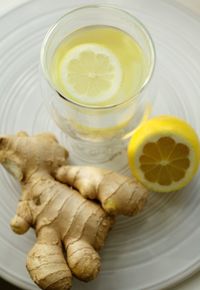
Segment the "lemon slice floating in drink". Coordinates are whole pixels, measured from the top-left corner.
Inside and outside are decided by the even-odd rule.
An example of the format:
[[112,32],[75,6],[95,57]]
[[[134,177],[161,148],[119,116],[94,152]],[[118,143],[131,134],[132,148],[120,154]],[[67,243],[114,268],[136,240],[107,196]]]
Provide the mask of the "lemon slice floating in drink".
[[158,192],[168,192],[177,190],[183,187],[190,182],[197,171],[199,165],[200,155],[200,145],[198,137],[193,128],[184,121],[172,116],[160,116],[143,123],[135,132],[129,144],[128,153],[130,167],[134,176],[149,189]]
[[116,93],[119,90],[122,78],[122,71],[121,66],[119,61],[115,55],[111,50],[107,48],[102,45],[94,43],[89,43],[85,44],[81,44],[74,47],[66,53],[60,65],[60,78],[66,91],[77,101],[81,103],[86,103],[92,105],[107,101],[113,97]]

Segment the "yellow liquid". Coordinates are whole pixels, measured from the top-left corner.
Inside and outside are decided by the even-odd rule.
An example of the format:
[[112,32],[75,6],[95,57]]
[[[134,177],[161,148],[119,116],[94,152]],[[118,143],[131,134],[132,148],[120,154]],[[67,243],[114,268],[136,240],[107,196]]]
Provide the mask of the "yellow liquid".
[[[136,95],[140,90],[145,80],[148,68],[145,59],[145,54],[137,42],[129,35],[123,31],[110,26],[90,26],[78,30],[72,33],[62,41],[55,51],[50,68],[51,77],[54,84],[58,91],[65,97],[73,101],[77,102],[77,99],[67,91],[61,79],[60,68],[64,58],[70,50],[82,44],[90,44],[92,43],[101,45],[110,50],[119,61],[122,73],[121,82],[117,91],[114,95],[109,97],[108,100],[101,101],[95,104],[96,105],[106,106],[120,103]],[[79,99],[78,102],[87,105],[89,104]]]

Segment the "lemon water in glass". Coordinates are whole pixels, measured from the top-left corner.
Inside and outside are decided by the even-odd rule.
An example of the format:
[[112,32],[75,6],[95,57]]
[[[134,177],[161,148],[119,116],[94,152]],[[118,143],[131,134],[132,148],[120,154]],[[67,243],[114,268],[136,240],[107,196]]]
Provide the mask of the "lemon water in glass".
[[41,66],[43,75],[42,82],[42,90],[48,107],[53,118],[57,124],[66,134],[66,145],[74,163],[96,163],[104,165],[112,161],[120,171],[126,163],[126,144],[131,133],[140,123],[146,114],[155,94],[152,78],[155,62],[155,54],[153,44],[150,36],[142,24],[130,14],[118,8],[103,6],[84,6],[69,12],[52,27],[47,34],[42,46],[41,55]]

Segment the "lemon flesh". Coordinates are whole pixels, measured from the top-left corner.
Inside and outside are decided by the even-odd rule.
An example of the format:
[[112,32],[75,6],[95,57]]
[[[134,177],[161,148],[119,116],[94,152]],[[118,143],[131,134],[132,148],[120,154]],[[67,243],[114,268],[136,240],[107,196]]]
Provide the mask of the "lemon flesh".
[[135,177],[149,189],[158,192],[168,192],[177,190],[185,186],[190,182],[197,171],[199,165],[200,155],[200,146],[199,139],[193,128],[184,121],[172,116],[158,116],[142,124],[131,138],[128,148],[128,155],[130,167],[132,172]]
[[99,102],[107,101],[113,97],[116,93],[119,90],[122,78],[122,71],[120,63],[115,55],[107,48],[101,45],[93,43],[83,44],[77,46],[73,48],[64,56],[63,60],[60,65],[60,77],[62,81],[64,87],[66,91],[70,93],[77,102],[84,103],[95,104]]

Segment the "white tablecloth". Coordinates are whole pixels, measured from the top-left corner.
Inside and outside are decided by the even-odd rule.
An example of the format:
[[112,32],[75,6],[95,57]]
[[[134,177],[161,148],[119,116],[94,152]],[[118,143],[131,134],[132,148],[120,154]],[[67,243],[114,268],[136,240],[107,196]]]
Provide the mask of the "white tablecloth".
[[[200,290],[200,272],[193,276],[175,287],[168,289],[171,290]],[[16,6],[28,1],[29,0],[0,0],[0,15],[4,14],[5,13]],[[200,16],[200,0],[172,0],[182,4],[193,11]],[[152,0],[148,0],[150,1]],[[162,0],[164,1],[166,0]]]

